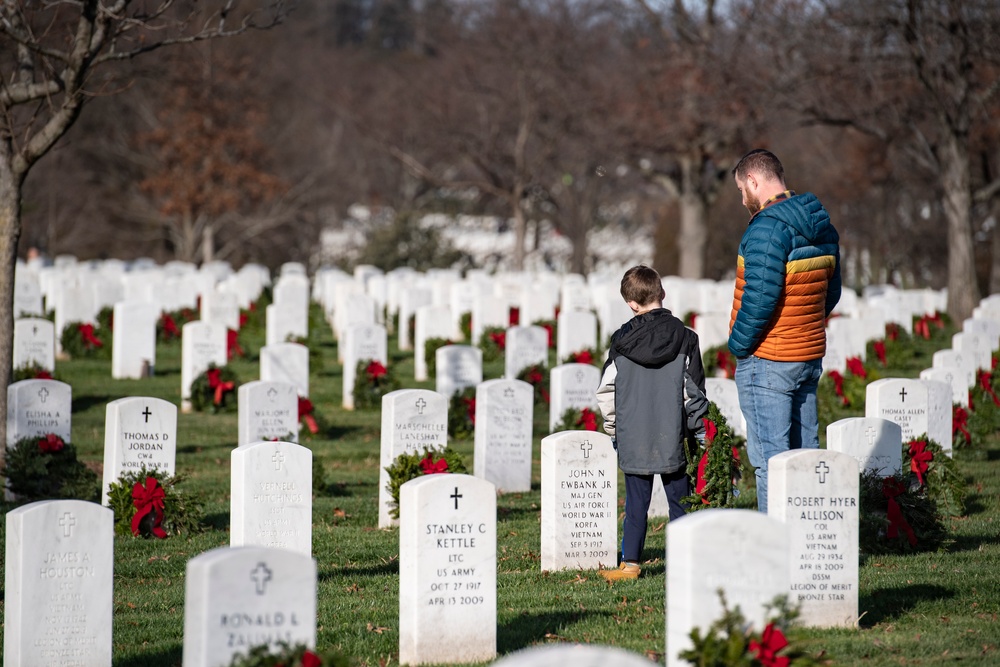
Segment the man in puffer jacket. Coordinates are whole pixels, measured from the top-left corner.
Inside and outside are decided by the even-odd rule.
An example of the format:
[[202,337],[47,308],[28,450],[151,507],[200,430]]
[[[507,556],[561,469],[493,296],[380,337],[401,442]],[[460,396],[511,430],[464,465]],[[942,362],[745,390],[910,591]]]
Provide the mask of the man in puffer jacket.
[[839,300],[841,292],[839,237],[820,201],[811,193],[800,195],[786,189],[782,164],[772,153],[758,148],[745,155],[732,171],[744,205],[752,216],[740,243],[728,348],[738,360],[735,378],[741,407],[747,423],[747,449],[751,464],[756,468],[758,510],[767,513],[767,462],[773,455],[790,449],[819,447],[816,392],[826,345],[825,321]]
[[660,475],[667,495],[671,520],[684,516],[687,507],[683,500],[691,491],[686,471],[685,438],[690,434],[703,439],[705,430],[702,419],[707,412],[708,401],[705,395],[705,380],[697,334],[661,306],[664,292],[659,274],[652,268],[640,265],[627,270],[621,282],[621,294],[635,315],[613,334],[597,397],[606,432],[615,439],[619,467],[624,473],[626,488],[625,516],[622,538],[622,561],[618,569],[599,571],[609,581],[637,578],[641,569],[639,563],[646,536],[648,510],[652,494],[654,475]]

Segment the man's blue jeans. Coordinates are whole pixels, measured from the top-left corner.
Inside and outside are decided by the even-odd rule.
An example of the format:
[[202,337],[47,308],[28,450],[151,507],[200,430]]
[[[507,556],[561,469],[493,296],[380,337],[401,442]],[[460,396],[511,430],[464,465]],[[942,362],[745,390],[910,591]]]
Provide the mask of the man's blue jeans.
[[750,356],[739,360],[735,376],[741,409],[747,424],[747,450],[750,462],[755,468],[758,504],[759,511],[766,513],[768,504],[767,491],[768,460],[774,455],[791,449],[819,447],[818,435],[817,386],[822,373],[822,359],[803,362],[778,362]]

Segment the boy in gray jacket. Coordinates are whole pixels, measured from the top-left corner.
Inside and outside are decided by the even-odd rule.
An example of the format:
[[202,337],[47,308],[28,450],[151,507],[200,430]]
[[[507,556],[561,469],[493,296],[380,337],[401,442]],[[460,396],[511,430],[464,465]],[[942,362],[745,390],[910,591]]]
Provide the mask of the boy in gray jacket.
[[661,305],[665,294],[659,274],[650,267],[639,265],[629,269],[621,280],[621,294],[635,316],[613,334],[597,397],[606,431],[614,440],[626,486],[625,517],[622,538],[622,556],[619,568],[599,572],[608,581],[637,578],[641,570],[639,562],[646,538],[647,516],[655,475],[660,475],[668,498],[670,520],[685,515],[687,505],[681,500],[691,492],[686,470],[685,439],[690,435],[704,439],[703,419],[708,409],[704,373],[697,335]]

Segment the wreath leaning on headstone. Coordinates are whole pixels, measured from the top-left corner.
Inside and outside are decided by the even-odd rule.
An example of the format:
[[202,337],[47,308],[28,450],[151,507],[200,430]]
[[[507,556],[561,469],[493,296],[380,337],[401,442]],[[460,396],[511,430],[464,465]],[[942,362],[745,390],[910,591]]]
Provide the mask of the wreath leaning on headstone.
[[859,544],[860,552],[870,554],[901,553],[936,550],[948,542],[942,516],[934,500],[927,495],[926,488],[913,484],[903,474],[884,477],[877,471],[867,470],[860,475],[860,507]]
[[91,501],[98,499],[100,486],[97,475],[78,460],[75,447],[58,436],[51,434],[20,439],[12,446],[7,447],[4,470],[10,492],[26,502],[47,499],[79,499]]
[[42,367],[35,361],[17,368],[13,370],[12,374],[11,383],[29,379],[55,379],[52,373],[46,369]]
[[111,345],[106,343],[98,334],[98,330],[92,323],[70,322],[65,325],[60,335],[60,343],[62,352],[73,359],[90,358],[103,358],[110,357]]
[[517,375],[517,379],[527,382],[532,385],[534,392],[534,404],[548,404],[550,399],[549,392],[549,373],[547,368],[540,364],[535,364],[522,369]]
[[425,361],[428,377],[434,377],[436,374],[436,353],[439,348],[454,344],[450,339],[438,337],[433,337],[425,340],[424,345]]
[[450,439],[467,440],[473,438],[475,434],[476,387],[468,387],[460,391],[454,393],[450,399],[448,411],[448,431]]
[[278,651],[273,652],[270,645],[262,645],[251,648],[246,654],[241,653],[234,657],[230,663],[229,667],[350,667],[351,663],[350,659],[343,654],[336,651],[322,651],[318,649],[310,649],[303,644],[291,645],[285,642],[280,642]]
[[695,492],[683,500],[689,504],[689,512],[710,508],[731,508],[736,506],[735,502],[738,492],[736,486],[741,475],[741,465],[738,450],[734,445],[734,432],[715,403],[710,401],[707,415],[703,420],[706,430],[704,444],[689,438],[687,448],[687,472]]
[[505,350],[506,342],[506,329],[502,327],[485,327],[481,334],[477,345],[482,352],[482,359],[484,363],[494,362],[502,358]]
[[170,535],[189,534],[201,531],[204,512],[200,502],[176,488],[184,477],[171,476],[160,470],[149,470],[144,467],[137,471],[125,473],[115,482],[109,486],[108,503],[115,515],[115,533],[126,536],[166,538]]
[[214,364],[210,364],[207,370],[195,378],[191,386],[191,402],[193,409],[200,412],[205,411],[216,413],[223,411],[232,411],[236,409],[236,402],[228,400],[229,395],[235,392],[239,385],[236,374],[227,366],[218,367]]
[[598,413],[587,406],[581,409],[569,408],[563,412],[560,422],[555,427],[554,432],[558,432],[572,430],[577,430],[598,431]]
[[427,448],[420,452],[406,453],[400,454],[386,470],[389,478],[386,488],[392,499],[392,506],[390,513],[394,519],[399,517],[399,501],[400,487],[408,481],[425,474],[452,473],[462,474],[468,472],[460,453],[449,447],[440,450]]
[[353,389],[354,405],[356,409],[363,409],[380,408],[382,399],[384,395],[400,388],[400,384],[391,368],[376,360],[364,359],[357,362]]
[[965,480],[959,473],[955,461],[945,453],[940,445],[924,434],[904,445],[902,466],[904,471],[909,470],[911,475],[910,486],[915,482],[920,490],[924,491],[936,504],[938,511],[945,516],[959,517],[965,514],[965,497],[968,489]]

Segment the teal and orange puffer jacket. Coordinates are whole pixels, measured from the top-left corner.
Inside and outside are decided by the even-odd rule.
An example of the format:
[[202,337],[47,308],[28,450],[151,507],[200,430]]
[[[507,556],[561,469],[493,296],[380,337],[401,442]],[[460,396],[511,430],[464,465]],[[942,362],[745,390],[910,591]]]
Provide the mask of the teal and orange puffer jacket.
[[826,211],[815,195],[806,193],[775,202],[754,214],[740,243],[728,348],[738,359],[752,355],[775,361],[805,361],[822,358],[826,348],[825,321],[839,300],[841,292],[839,236]]

